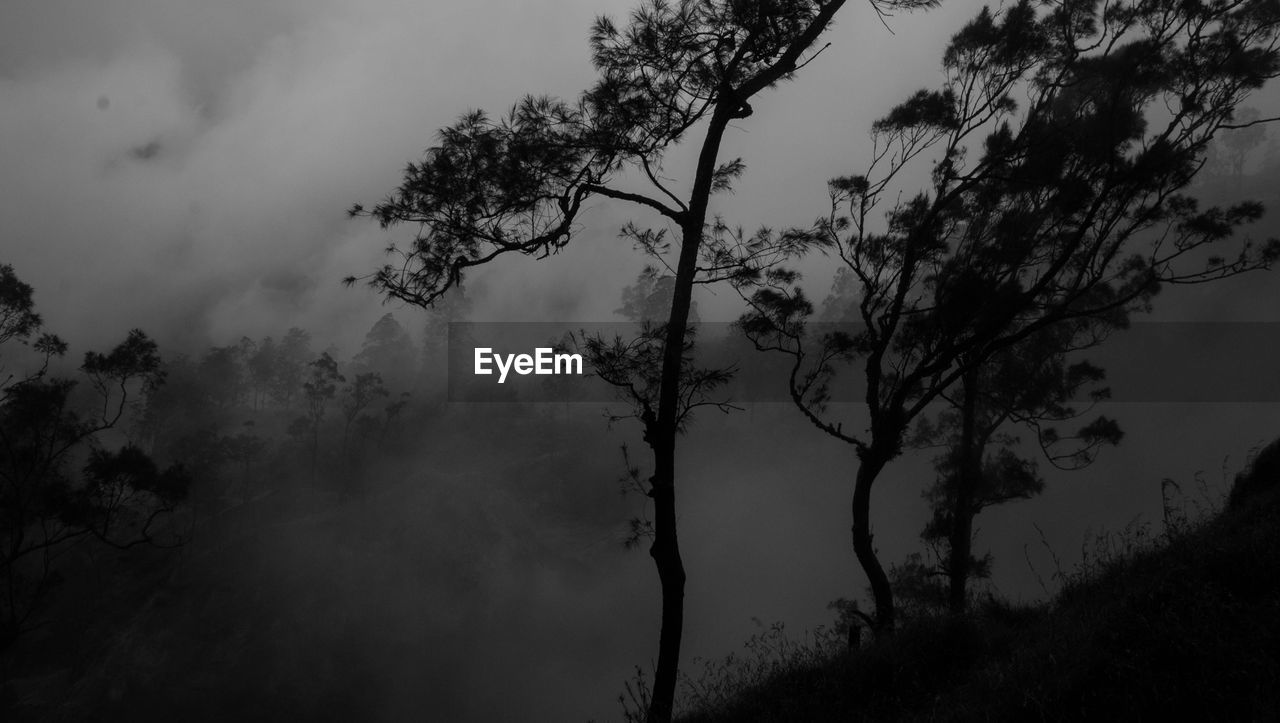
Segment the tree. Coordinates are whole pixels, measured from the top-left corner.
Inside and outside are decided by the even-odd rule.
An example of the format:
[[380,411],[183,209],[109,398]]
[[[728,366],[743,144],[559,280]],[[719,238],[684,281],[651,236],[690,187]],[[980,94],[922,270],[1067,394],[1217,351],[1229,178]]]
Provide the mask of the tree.
[[252,497],[253,472],[255,464],[267,449],[267,441],[255,433],[253,421],[246,421],[241,426],[241,430],[233,435],[222,435],[219,439],[219,446],[226,462],[234,464],[237,477],[232,482],[230,491],[244,502],[248,502]]
[[251,407],[256,410],[263,408],[269,395],[278,367],[280,351],[273,337],[267,336],[259,343],[255,344],[251,351],[246,355],[245,363],[247,375],[251,392]]
[[352,361],[353,370],[364,373],[375,372],[392,387],[404,388],[410,384],[416,360],[417,353],[407,331],[397,322],[392,314],[388,313],[381,317],[367,333],[360,352],[355,355]]
[[34,311],[33,288],[18,278],[12,266],[8,264],[0,264],[0,345],[16,338],[25,341],[42,326],[42,318]]
[[[670,308],[675,282],[674,275],[662,274],[656,266],[646,266],[638,276],[635,282],[625,287],[622,293],[622,306],[613,312],[631,322],[661,323]],[[696,303],[691,302],[689,317],[689,324],[697,324],[698,318]]]
[[[930,504],[931,517],[921,534],[937,563],[929,566],[918,553],[897,570],[894,587],[913,586],[916,603],[942,602],[954,613],[963,613],[968,603],[967,579],[990,576],[991,555],[978,558],[971,554],[975,518],[985,508],[1041,494],[1044,484],[1035,460],[1023,458],[1016,450],[1021,439],[1006,430],[1011,423],[1028,428],[1045,460],[1058,469],[1080,470],[1092,463],[1101,446],[1117,444],[1122,436],[1118,423],[1101,415],[1065,435],[1057,425],[1079,419],[1095,404],[1110,397],[1110,389],[1095,386],[1105,379],[1105,371],[1086,361],[1071,361],[1070,354],[1096,346],[1126,322],[1126,316],[1110,315],[1052,326],[972,364],[960,361],[966,371],[954,388],[938,395],[947,407],[932,418],[921,415],[914,433],[904,443],[908,448],[941,447],[944,451],[933,460],[937,479],[923,494]],[[815,315],[823,323],[854,322],[858,306],[856,278],[845,266],[837,271],[831,292]],[[1079,410],[1072,402],[1087,391],[1089,406]],[[936,596],[933,580],[946,578],[946,589]]]
[[[205,402],[218,412],[229,414],[238,408],[250,388],[245,368],[248,348],[243,344],[220,347],[211,347],[200,360],[196,371],[206,397]],[[249,339],[243,341],[252,343]]]
[[[390,394],[383,384],[381,376],[375,371],[356,374],[353,382],[344,388],[341,405],[344,422],[342,452],[344,460],[350,463],[349,450],[349,441],[351,426],[359,419],[366,419],[372,422],[372,417],[361,417],[362,413],[379,397],[386,397]],[[348,464],[348,475],[355,473]]]
[[1225,171],[1234,181],[1237,191],[1242,186],[1246,162],[1250,154],[1266,140],[1266,127],[1262,122],[1260,112],[1255,108],[1244,108],[1237,115],[1237,123],[1240,127],[1232,129],[1228,133],[1224,133],[1216,149],[1220,156],[1219,160]]
[[[1072,406],[1072,400],[1105,377],[1101,369],[1085,361],[1068,363],[1068,351],[1097,345],[1102,340],[1090,326],[1061,324],[1044,330],[971,365],[961,361],[965,369],[955,393],[941,393],[948,406],[931,425],[924,417],[912,445],[931,442],[946,449],[934,462],[939,477],[925,495],[930,502],[932,516],[921,535],[942,562],[932,572],[948,579],[947,604],[952,613],[964,613],[968,602],[967,581],[972,577],[986,578],[990,573],[990,554],[977,558],[972,553],[975,517],[985,508],[1039,495],[1045,485],[1035,462],[1015,452],[1019,439],[1003,429],[1012,421],[1030,429],[1045,459],[1059,469],[1080,469],[1092,463],[1101,446],[1118,444],[1123,434],[1115,421],[1099,415],[1070,434],[1062,434],[1055,425],[1077,419],[1087,412]],[[1109,389],[1093,387],[1088,396],[1093,403],[1109,397]],[[990,456],[986,450],[994,444],[998,448]]]
[[[475,111],[441,132],[439,143],[406,169],[401,188],[369,211],[355,205],[351,214],[372,216],[384,227],[407,223],[418,230],[407,250],[393,250],[399,260],[364,278],[386,296],[427,307],[460,283],[466,270],[510,253],[546,257],[572,240],[583,205],[596,197],[628,202],[661,216],[678,234],[670,304],[660,333],[662,341],[656,400],[641,418],[654,463],[648,493],[654,501],[654,535],[650,549],[662,587],[662,621],[649,720],[666,721],[672,714],[683,622],[683,602],[686,576],[676,535],[675,470],[676,438],[688,409],[681,395],[693,285],[728,278],[758,264],[781,247],[768,233],[745,237],[716,222],[708,234],[710,196],[726,189],[746,168],[740,159],[719,160],[725,130],[752,115],[751,103],[762,91],[790,78],[817,54],[815,46],[844,0],[682,0],[678,2],[651,0],[634,11],[626,27],[602,17],[593,26],[590,43],[599,81],[575,102],[528,95],[499,120]],[[686,192],[677,194],[662,175],[664,153],[688,140],[699,131],[696,167]],[[622,233],[647,252],[666,261],[666,229],[655,231],[628,224]],[[914,0],[872,2],[877,9],[933,4]],[[619,185],[627,175],[650,188],[648,193],[626,190]]]
[[425,310],[426,319],[422,327],[422,345],[418,386],[433,389],[444,386],[447,373],[447,355],[450,324],[465,321],[471,310],[471,299],[465,295],[460,286],[436,300],[431,307]]
[[335,398],[340,383],[345,382],[345,377],[339,373],[337,361],[326,351],[321,356],[310,363],[308,377],[302,386],[307,407],[305,415],[296,419],[290,426],[291,433],[309,435],[311,443],[312,475],[314,479],[318,472],[319,440],[320,427],[330,402]]
[[[122,550],[146,543],[177,544],[181,540],[170,533],[161,539],[161,524],[186,495],[189,479],[180,464],[162,470],[141,448],[129,443],[115,450],[102,447],[101,433],[118,425],[135,394],[152,390],[163,381],[156,344],[138,329],[130,332],[126,339],[107,353],[87,352],[79,370],[93,391],[91,403],[82,407],[72,398],[78,381],[47,375],[48,359],[64,355],[68,346],[52,334],[40,334],[41,320],[33,310],[31,287],[17,279],[10,266],[0,266],[0,343],[15,341],[30,345],[44,358],[36,370],[0,388],[0,650],[13,643],[28,627],[58,581],[55,559],[66,546],[90,539]],[[72,466],[87,457],[78,471]]]
[[279,345],[274,361],[274,371],[271,377],[270,395],[281,406],[289,408],[299,390],[303,388],[307,366],[313,354],[310,344],[310,334],[301,328],[293,327],[288,330]]
[[[1016,3],[997,13],[986,9],[954,36],[944,54],[942,89],[919,91],[874,124],[872,171],[830,181],[831,213],[805,232],[831,246],[857,282],[859,330],[829,332],[806,350],[805,322],[814,310],[789,272],[764,274],[751,292],[753,311],[742,323],[759,347],[793,354],[789,384],[793,400],[816,426],[857,448],[859,460],[851,503],[853,547],[875,597],[875,627],[893,629],[893,591],[874,547],[870,524],[871,489],[887,464],[901,453],[907,425],[946,391],[995,354],[1055,325],[1119,318],[1148,310],[1157,291],[1168,285],[1210,282],[1268,266],[1280,253],[1280,245],[1234,241],[1234,230],[1261,217],[1257,202],[1203,210],[1181,191],[1193,180],[1216,133],[1235,127],[1233,112],[1246,97],[1277,74],[1280,6],[1269,0],[1214,2]],[[862,367],[870,423],[865,434],[852,434],[826,415],[830,384],[842,362],[856,360]],[[892,203],[883,231],[870,225],[872,211],[891,194],[895,177],[933,152],[929,190]],[[982,151],[970,160],[966,146],[980,137]]]

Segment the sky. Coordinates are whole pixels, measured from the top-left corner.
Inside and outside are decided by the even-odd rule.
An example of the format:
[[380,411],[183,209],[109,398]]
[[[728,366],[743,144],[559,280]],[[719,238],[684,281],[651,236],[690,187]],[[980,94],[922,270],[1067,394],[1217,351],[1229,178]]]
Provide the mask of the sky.
[[[9,0],[0,29],[0,228],[4,259],[32,286],[48,325],[80,348],[108,343],[135,325],[183,349],[282,331],[295,324],[348,349],[385,309],[368,289],[341,290],[339,280],[377,267],[386,244],[406,237],[343,213],[351,204],[376,202],[396,186],[401,168],[434,142],[436,130],[472,107],[501,112],[525,92],[573,96],[593,80],[585,35],[596,13],[626,14],[630,1],[420,3],[388,0],[354,4],[325,0],[281,0],[199,3],[189,0],[106,0],[89,4],[60,0]],[[842,12],[824,53],[796,79],[769,93],[728,137],[724,156],[742,155],[749,169],[732,196],[718,198],[714,210],[746,228],[803,224],[825,210],[825,179],[863,167],[868,124],[912,90],[936,81],[943,41],[978,5],[954,1],[931,13],[901,14],[883,25],[867,5],[854,2]],[[584,216],[584,231],[564,257],[531,265],[516,259],[472,275],[470,291],[482,300],[478,317],[502,321],[605,318],[617,304],[618,291],[644,264],[615,231],[626,219],[654,220],[617,203],[600,202]],[[723,293],[702,298],[703,319],[735,317],[734,299]],[[688,177],[689,153],[675,152],[666,171],[678,184]],[[416,310],[400,310],[411,326]]]
[[[136,325],[175,345],[224,343],[300,325],[341,343],[385,312],[371,291],[339,289],[339,279],[371,270],[394,235],[343,214],[352,203],[376,201],[396,186],[402,166],[432,144],[437,130],[471,107],[500,112],[526,92],[572,97],[593,80],[585,38],[596,13],[626,14],[630,2],[508,2],[428,3],[386,0],[354,4],[323,0],[281,0],[202,3],[184,0],[107,0],[96,2],[9,0],[0,29],[0,216],[5,260],[32,286],[49,327],[77,344],[101,346]],[[825,178],[848,169],[869,122],[903,92],[928,81],[938,55],[916,53],[922,42],[937,46],[958,11],[942,9],[926,25],[918,15],[894,18],[892,36],[868,8],[854,2],[830,36],[832,45],[800,80],[776,90],[731,136],[726,150],[769,172],[749,175],[721,209],[746,227],[803,223],[822,210]],[[618,288],[644,264],[615,233],[631,210],[601,202],[585,218],[589,228],[566,258],[540,264],[508,263],[474,277],[486,318],[599,318],[616,306]],[[682,179],[681,156],[674,154],[667,172]]]
[[[190,351],[300,326],[351,354],[370,325],[390,309],[415,332],[420,312],[382,303],[368,288],[343,289],[341,278],[375,269],[387,242],[406,238],[344,213],[354,202],[373,203],[397,186],[402,167],[434,142],[436,130],[470,108],[501,112],[526,92],[572,97],[594,80],[585,39],[591,19],[600,12],[624,16],[633,0],[419,2],[310,0],[5,0],[0,13],[0,259],[33,287],[47,327],[71,341],[74,354],[114,342],[133,326],[147,330],[166,348]],[[980,4],[954,0],[929,13],[891,18],[887,29],[867,5],[854,2],[841,11],[828,48],[795,81],[769,92],[727,138],[724,157],[743,156],[749,170],[732,196],[717,199],[715,210],[745,227],[803,224],[826,209],[825,179],[858,170],[866,163],[866,128],[895,102],[936,80],[943,42]],[[1276,405],[1128,405],[1132,448],[1089,480],[1051,486],[1036,516],[1014,519],[1020,536],[998,542],[997,559],[1020,559],[1031,522],[1038,519],[1053,539],[1072,541],[1088,526],[1119,526],[1138,512],[1158,510],[1158,480],[1206,470],[1215,480],[1224,457],[1236,464],[1276,427]],[[615,231],[627,219],[652,220],[618,204],[600,202],[584,215],[584,231],[561,256],[541,261],[511,259],[475,274],[468,284],[480,319],[508,321],[605,319],[645,262]],[[754,555],[778,554],[754,528],[841,544],[848,527],[813,525],[805,509],[842,509],[843,490],[834,486],[797,504],[785,489],[763,486],[740,492],[730,518],[691,547],[691,568],[708,559],[747,572]],[[1252,277],[1235,286],[1195,289],[1161,304],[1159,318],[1280,321],[1280,283]],[[788,586],[765,585],[756,615],[795,615],[795,604],[769,595]],[[692,493],[685,515],[715,515],[720,484]],[[733,318],[728,291],[698,299],[703,319]],[[918,487],[900,485],[877,501],[921,512]],[[687,179],[688,153],[670,157],[667,175]],[[899,553],[912,541],[914,531],[877,539]],[[724,595],[760,589],[759,580],[745,573]],[[710,645],[741,637],[741,621]],[[1085,521],[1076,514],[1090,505],[1104,512]],[[781,556],[773,569],[802,575]],[[818,621],[827,612],[818,604],[803,620]],[[852,562],[826,560],[823,575]],[[695,616],[713,603],[691,597]],[[1152,449],[1186,450],[1152,459]],[[691,475],[712,474],[694,460]]]

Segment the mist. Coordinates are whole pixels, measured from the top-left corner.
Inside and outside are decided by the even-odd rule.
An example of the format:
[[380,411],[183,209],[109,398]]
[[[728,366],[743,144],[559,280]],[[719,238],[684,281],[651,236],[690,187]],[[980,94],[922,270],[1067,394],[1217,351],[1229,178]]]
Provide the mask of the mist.
[[[385,247],[413,235],[346,214],[353,203],[374,203],[394,190],[403,172],[462,112],[480,107],[499,115],[526,92],[572,98],[594,81],[586,34],[596,14],[626,18],[634,2],[470,3],[139,0],[9,0],[0,27],[0,255],[31,288],[45,328],[69,341],[70,353],[52,368],[73,375],[85,351],[108,349],[136,327],[158,343],[173,394],[208,395],[208,407],[149,418],[140,408],[104,439],[148,442],[164,465],[211,453],[191,440],[264,439],[259,456],[198,472],[179,523],[189,539],[175,550],[148,550],[139,564],[77,548],[50,618],[77,621],[23,641],[3,671],[34,714],[162,719],[217,720],[233,716],[344,720],[615,720],[625,683],[654,664],[661,597],[646,543],[628,547],[632,520],[648,514],[643,494],[627,493],[627,459],[648,474],[641,428],[624,402],[501,404],[449,402],[436,331],[449,321],[578,324],[619,321],[623,293],[647,261],[618,230],[630,220],[661,225],[622,203],[593,200],[572,243],[544,260],[506,258],[467,274],[464,309],[453,318],[385,298],[364,284],[342,285],[386,263]],[[733,410],[700,409],[680,442],[680,535],[688,570],[683,661],[723,657],[774,620],[796,631],[833,625],[832,600],[865,597],[866,581],[849,546],[849,498],[858,461],[854,449],[819,433],[790,403],[753,401]],[[1215,506],[1254,452],[1280,434],[1280,405],[1273,400],[1122,401],[1096,408],[1120,420],[1127,437],[1082,473],[1047,473],[1045,494],[984,513],[977,548],[994,553],[989,591],[1016,601],[1043,601],[1057,589],[1055,566],[1076,564],[1090,539],[1141,520],[1156,525],[1168,508],[1162,480],[1175,480],[1182,504]],[[754,115],[731,125],[722,156],[743,156],[748,171],[711,210],[746,228],[803,226],[827,211],[826,180],[868,164],[867,128],[897,101],[937,80],[942,46],[975,7],[946,2],[937,10],[884,17],[857,3],[844,10],[812,65],[754,103]],[[293,327],[309,334],[308,362],[328,350],[344,377],[325,414],[306,434],[289,430],[303,408],[298,402],[219,402],[211,358],[240,344],[242,371],[269,336],[278,344]],[[1280,322],[1280,285],[1268,271],[1161,295],[1147,320],[1158,322]],[[874,491],[874,539],[886,564],[919,550],[933,455],[917,450],[894,462]],[[340,397],[361,371],[378,371],[387,385],[365,434],[341,417]],[[727,288],[699,287],[694,298],[702,322],[732,322],[743,312],[742,300]],[[406,357],[394,364],[359,360],[388,313],[403,330]],[[1238,195],[1280,207],[1275,170],[1258,157]],[[798,263],[813,298],[825,297],[835,271],[830,259],[816,254]],[[1196,358],[1210,374],[1231,375],[1240,349],[1221,348]],[[666,159],[666,174],[686,180],[697,158],[684,146]],[[835,410],[850,429],[867,426],[865,406],[840,403]],[[1276,93],[1270,87],[1248,103],[1276,116]],[[1261,238],[1280,229],[1274,210],[1252,232]],[[407,405],[392,415],[381,410],[404,392]],[[6,367],[24,357],[5,348]]]

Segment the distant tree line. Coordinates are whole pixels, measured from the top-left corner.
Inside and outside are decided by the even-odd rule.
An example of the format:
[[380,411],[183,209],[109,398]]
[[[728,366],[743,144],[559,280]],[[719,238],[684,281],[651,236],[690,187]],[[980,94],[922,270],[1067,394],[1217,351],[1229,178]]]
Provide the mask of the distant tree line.
[[[86,352],[76,376],[61,376],[50,371],[69,348],[61,338],[46,331],[34,304],[34,291],[8,264],[0,265],[0,363],[5,374],[0,389],[0,647],[7,647],[34,626],[54,622],[43,618],[66,575],[77,569],[66,554],[92,544],[122,550],[144,545],[177,548],[199,538],[222,512],[248,505],[281,491],[335,493],[339,499],[363,493],[370,453],[394,442],[412,391],[425,391],[439,382],[438,353],[423,353],[390,313],[377,320],[352,358],[339,362],[333,349],[315,352],[309,332],[294,327],[281,336],[211,347],[197,356],[177,354],[164,358],[155,342],[137,329],[109,352]],[[431,316],[428,333],[444,328]]]

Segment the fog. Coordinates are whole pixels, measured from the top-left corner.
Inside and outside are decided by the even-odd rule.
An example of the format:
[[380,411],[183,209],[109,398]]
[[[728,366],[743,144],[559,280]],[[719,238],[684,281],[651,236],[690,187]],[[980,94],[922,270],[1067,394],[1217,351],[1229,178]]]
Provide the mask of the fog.
[[[585,36],[595,14],[627,15],[633,0],[555,3],[286,0],[199,3],[194,0],[7,0],[0,19],[0,258],[31,286],[46,327],[71,342],[70,361],[143,328],[170,359],[301,328],[345,365],[356,356],[373,324],[390,311],[420,349],[429,315],[340,280],[376,269],[387,244],[410,236],[346,214],[352,203],[373,203],[395,189],[404,165],[436,141],[436,131],[472,107],[501,113],[525,92],[572,97],[594,80]],[[326,496],[285,485],[239,520],[206,524],[163,577],[163,590],[115,628],[123,642],[67,690],[83,701],[108,700],[160,719],[184,694],[218,698],[223,683],[280,701],[310,700],[305,715],[397,720],[549,720],[616,720],[624,682],[656,657],[660,589],[646,548],[624,548],[629,518],[645,513],[641,497],[620,495],[624,443],[641,465],[649,462],[634,419],[608,424],[602,404],[513,406],[450,404],[420,379],[391,392],[413,391],[400,431],[368,469],[367,495],[330,506]],[[727,415],[705,409],[680,443],[680,533],[687,571],[685,661],[733,653],[761,622],[781,621],[796,631],[833,623],[832,599],[863,596],[866,582],[849,546],[849,500],[856,463],[854,451],[814,430],[790,404],[757,403]],[[744,156],[748,173],[713,209],[742,227],[803,225],[827,209],[826,179],[865,166],[870,123],[914,89],[936,82],[942,43],[977,6],[954,1],[933,12],[882,19],[860,3],[843,10],[822,54],[793,81],[763,95],[750,118],[734,124],[722,157]],[[1160,524],[1163,478],[1177,480],[1185,496],[1213,504],[1254,449],[1280,435],[1280,403],[1118,401],[1098,409],[1119,418],[1127,437],[1085,472],[1049,474],[1044,495],[983,513],[976,548],[994,553],[992,589],[1014,600],[1041,600],[1056,587],[1053,554],[1069,567],[1094,535],[1141,520]],[[646,260],[616,230],[629,219],[654,222],[620,203],[594,202],[569,248],[547,259],[506,258],[467,277],[468,320],[510,322],[608,322]],[[877,484],[873,505],[876,541],[886,565],[920,549],[932,455],[917,452],[897,461]],[[1280,322],[1280,284],[1269,274],[1162,294],[1152,320]],[[741,300],[727,289],[700,289],[696,301],[703,321],[732,321]],[[806,287],[821,299],[834,272],[828,258],[805,260]],[[199,679],[156,702],[145,683],[182,675]],[[692,160],[686,148],[668,158],[667,174],[686,180]],[[263,412],[255,429],[284,438],[287,418]],[[1205,354],[1207,368],[1230,375],[1233,350]],[[839,407],[850,428],[865,424],[862,406]],[[1274,92],[1250,102],[1275,116]],[[1274,187],[1244,193],[1275,200]]]

